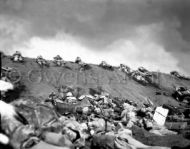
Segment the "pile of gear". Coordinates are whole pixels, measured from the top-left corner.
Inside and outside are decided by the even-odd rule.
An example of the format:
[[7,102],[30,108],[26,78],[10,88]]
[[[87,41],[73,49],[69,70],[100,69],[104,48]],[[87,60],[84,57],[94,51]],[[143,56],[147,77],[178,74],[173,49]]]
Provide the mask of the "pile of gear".
[[[4,115],[1,120],[1,126],[7,136],[11,137],[9,143],[13,148],[18,149],[22,148],[39,149],[45,148],[50,149],[54,149],[89,148],[109,148],[113,149],[115,148],[119,149],[130,148],[149,148],[147,147],[155,148],[152,146],[145,145],[133,137],[132,126],[138,126],[146,130],[159,136],[174,135],[178,133],[169,130],[163,125],[158,125],[157,120],[159,116],[155,116],[156,108],[150,100],[142,105],[141,106],[132,101],[111,97],[108,93],[104,92],[99,94],[75,96],[71,88],[66,88],[60,87],[57,93],[53,92],[50,94],[46,100],[39,100],[39,99],[27,101],[23,99],[13,102],[12,105],[20,112],[19,116],[27,119],[28,123],[24,123],[13,117]],[[163,118],[161,112],[160,116]]]
[[190,77],[184,75],[179,73],[180,72],[174,71],[173,71],[169,73],[171,74],[171,75],[180,79],[189,80],[190,80]]

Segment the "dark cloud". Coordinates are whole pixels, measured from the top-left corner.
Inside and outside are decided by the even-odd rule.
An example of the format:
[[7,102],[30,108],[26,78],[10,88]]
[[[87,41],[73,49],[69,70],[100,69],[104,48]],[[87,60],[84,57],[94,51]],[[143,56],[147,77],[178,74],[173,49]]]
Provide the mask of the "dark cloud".
[[52,36],[61,31],[69,32],[71,34],[82,37],[91,41],[95,43],[97,39],[101,39],[102,42],[109,43],[115,39],[133,35],[134,27],[139,25],[152,23],[159,20],[157,14],[147,12],[147,9],[155,9],[150,7],[148,3],[140,2],[136,1],[114,0],[103,0],[102,2],[99,0],[88,0],[90,1],[82,0],[54,0],[56,1],[48,0],[12,0],[8,0],[1,4],[4,10],[0,12],[13,15],[17,17],[25,19],[31,22],[33,28],[32,32],[36,35],[45,36]]
[[91,47],[104,47],[119,39],[130,39],[138,36],[137,29],[142,26],[150,26],[154,23],[159,29],[152,30],[152,37],[155,43],[162,45],[165,49],[179,60],[179,66],[185,69],[190,69],[186,67],[186,63],[189,62],[190,50],[190,8],[190,0],[52,0],[0,0],[0,15],[6,16],[10,16],[16,20],[25,20],[29,26],[27,32],[29,38],[33,36],[39,36],[45,38],[53,37],[58,33],[67,33],[77,37],[84,44]]

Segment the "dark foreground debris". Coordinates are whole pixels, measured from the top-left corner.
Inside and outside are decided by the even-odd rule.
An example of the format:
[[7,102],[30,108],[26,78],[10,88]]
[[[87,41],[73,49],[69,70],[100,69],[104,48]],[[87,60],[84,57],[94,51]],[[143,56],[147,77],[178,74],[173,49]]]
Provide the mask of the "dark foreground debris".
[[[181,135],[177,135],[180,131],[177,132],[173,127],[169,126],[169,122],[162,126],[158,125],[154,120],[155,110],[154,104],[150,100],[142,106],[140,107],[135,103],[131,101],[121,101],[113,99],[110,95],[104,92],[94,95],[82,95],[78,98],[73,96],[72,92],[69,91],[65,93],[65,98],[61,98],[55,93],[51,93],[48,99],[44,100],[36,99],[21,99],[13,102],[12,105],[14,105],[29,122],[29,125],[24,125],[15,119],[10,118],[5,116],[1,118],[1,126],[10,140],[10,145],[15,149],[25,148],[36,149],[42,149],[46,148],[51,149],[89,148],[115,149],[114,148],[120,149],[129,148],[167,148],[175,146],[184,147],[190,145],[190,141]],[[187,123],[182,129],[185,129],[190,125]]]

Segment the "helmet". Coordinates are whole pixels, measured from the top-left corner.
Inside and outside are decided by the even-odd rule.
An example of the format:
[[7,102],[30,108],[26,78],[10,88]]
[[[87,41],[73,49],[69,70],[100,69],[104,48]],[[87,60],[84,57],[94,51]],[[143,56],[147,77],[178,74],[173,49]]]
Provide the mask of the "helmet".
[[56,55],[58,56],[54,57],[54,59],[59,60],[61,60],[62,59],[60,55]]
[[108,64],[104,61],[102,61],[101,63],[102,65],[106,65]]
[[82,58],[78,57],[77,56],[76,61],[81,61],[81,59]]
[[18,51],[17,51],[14,53],[20,55],[22,54]]
[[40,59],[44,58],[40,55],[36,58]]

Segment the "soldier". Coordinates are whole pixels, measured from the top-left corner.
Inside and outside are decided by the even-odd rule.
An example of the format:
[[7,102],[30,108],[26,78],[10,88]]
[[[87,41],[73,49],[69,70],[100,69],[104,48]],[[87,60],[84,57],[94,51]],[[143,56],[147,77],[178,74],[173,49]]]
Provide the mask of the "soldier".
[[64,65],[62,57],[60,55],[56,55],[58,56],[54,57],[54,62],[57,66],[61,66],[63,63]]
[[80,66],[79,71],[80,69],[80,72],[91,68],[89,65],[83,62],[82,61],[80,57],[77,57],[75,61],[75,63],[79,64]]
[[45,59],[44,59],[41,55],[37,57],[36,62],[41,66],[46,65],[44,66],[49,66],[49,65]]
[[106,61],[102,61],[99,66],[103,67],[104,68],[109,70],[113,70],[113,67],[105,62]]
[[102,61],[100,65],[100,66],[105,67],[107,66],[107,63],[104,61]]
[[13,57],[17,56],[21,56],[21,53],[18,51],[16,51],[13,55]]
[[80,64],[82,63],[82,61],[80,57],[77,57],[75,61],[75,63]]
[[119,69],[120,71],[124,71],[125,68],[124,64],[120,64]]
[[12,59],[13,61],[18,62],[23,62],[23,58],[20,52],[18,51],[17,51],[13,54]]
[[43,61],[43,57],[40,55],[39,55],[36,60],[38,62]]
[[120,64],[120,66],[119,70],[125,72],[126,73],[130,73],[131,71],[131,69],[127,66],[123,64]]

